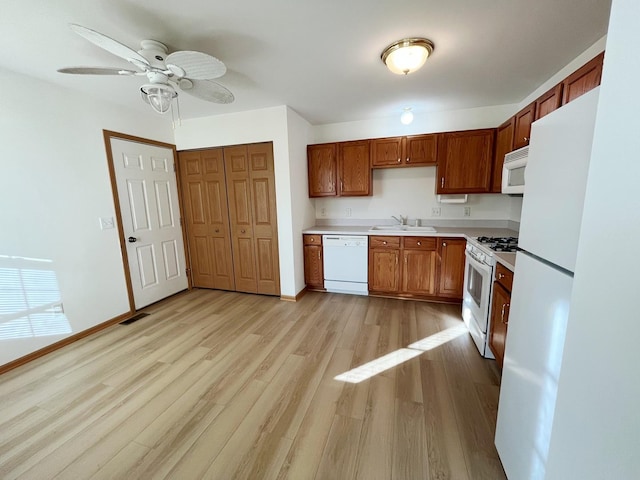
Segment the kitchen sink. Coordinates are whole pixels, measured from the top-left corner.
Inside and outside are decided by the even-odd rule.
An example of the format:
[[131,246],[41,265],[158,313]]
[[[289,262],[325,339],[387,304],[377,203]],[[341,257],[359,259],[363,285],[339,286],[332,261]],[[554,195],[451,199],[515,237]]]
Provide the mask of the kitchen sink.
[[420,226],[398,225],[378,225],[372,227],[369,231],[376,231],[399,232],[428,232],[435,233],[436,231],[433,227],[429,226]]

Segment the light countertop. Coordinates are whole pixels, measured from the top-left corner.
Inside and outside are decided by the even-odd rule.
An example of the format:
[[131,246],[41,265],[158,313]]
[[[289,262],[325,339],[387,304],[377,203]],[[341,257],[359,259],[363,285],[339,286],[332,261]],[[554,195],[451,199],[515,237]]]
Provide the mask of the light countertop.
[[[482,236],[496,236],[500,237],[513,236],[518,236],[518,232],[507,228],[460,227],[434,227],[435,231],[407,231],[371,230],[372,225],[326,226],[322,225],[308,228],[301,233],[306,234],[329,235],[341,235],[392,236],[417,236],[428,237],[432,236],[443,237],[459,237],[467,239]],[[510,253],[494,252],[496,260],[512,271],[515,269],[515,253]]]

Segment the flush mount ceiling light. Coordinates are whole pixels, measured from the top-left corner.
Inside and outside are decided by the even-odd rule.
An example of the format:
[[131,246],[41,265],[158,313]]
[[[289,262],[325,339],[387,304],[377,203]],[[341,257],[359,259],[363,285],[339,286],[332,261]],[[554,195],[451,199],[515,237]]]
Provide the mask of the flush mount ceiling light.
[[145,84],[140,89],[143,100],[149,104],[155,112],[163,114],[167,112],[171,107],[173,99],[177,97],[178,94],[172,86],[165,84]]
[[393,43],[385,48],[380,57],[392,73],[405,75],[415,72],[423,66],[429,55],[433,52],[434,46],[430,40],[423,38],[406,38]]

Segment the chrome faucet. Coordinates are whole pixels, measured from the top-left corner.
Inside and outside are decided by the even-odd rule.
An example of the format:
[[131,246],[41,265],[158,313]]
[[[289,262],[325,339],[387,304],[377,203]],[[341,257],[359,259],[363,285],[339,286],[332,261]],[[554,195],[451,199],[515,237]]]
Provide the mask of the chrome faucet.
[[391,217],[397,221],[400,225],[407,225],[408,220],[408,216],[399,215],[400,218],[397,217],[392,215]]

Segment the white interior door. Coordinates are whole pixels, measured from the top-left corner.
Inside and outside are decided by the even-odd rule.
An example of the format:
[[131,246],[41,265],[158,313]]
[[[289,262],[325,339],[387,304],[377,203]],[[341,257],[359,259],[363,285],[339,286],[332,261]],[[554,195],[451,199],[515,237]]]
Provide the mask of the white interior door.
[[111,138],[111,147],[119,201],[135,305],[139,309],[187,288],[188,282],[185,270],[184,246],[180,222],[177,183],[174,166],[173,149],[115,138]]

